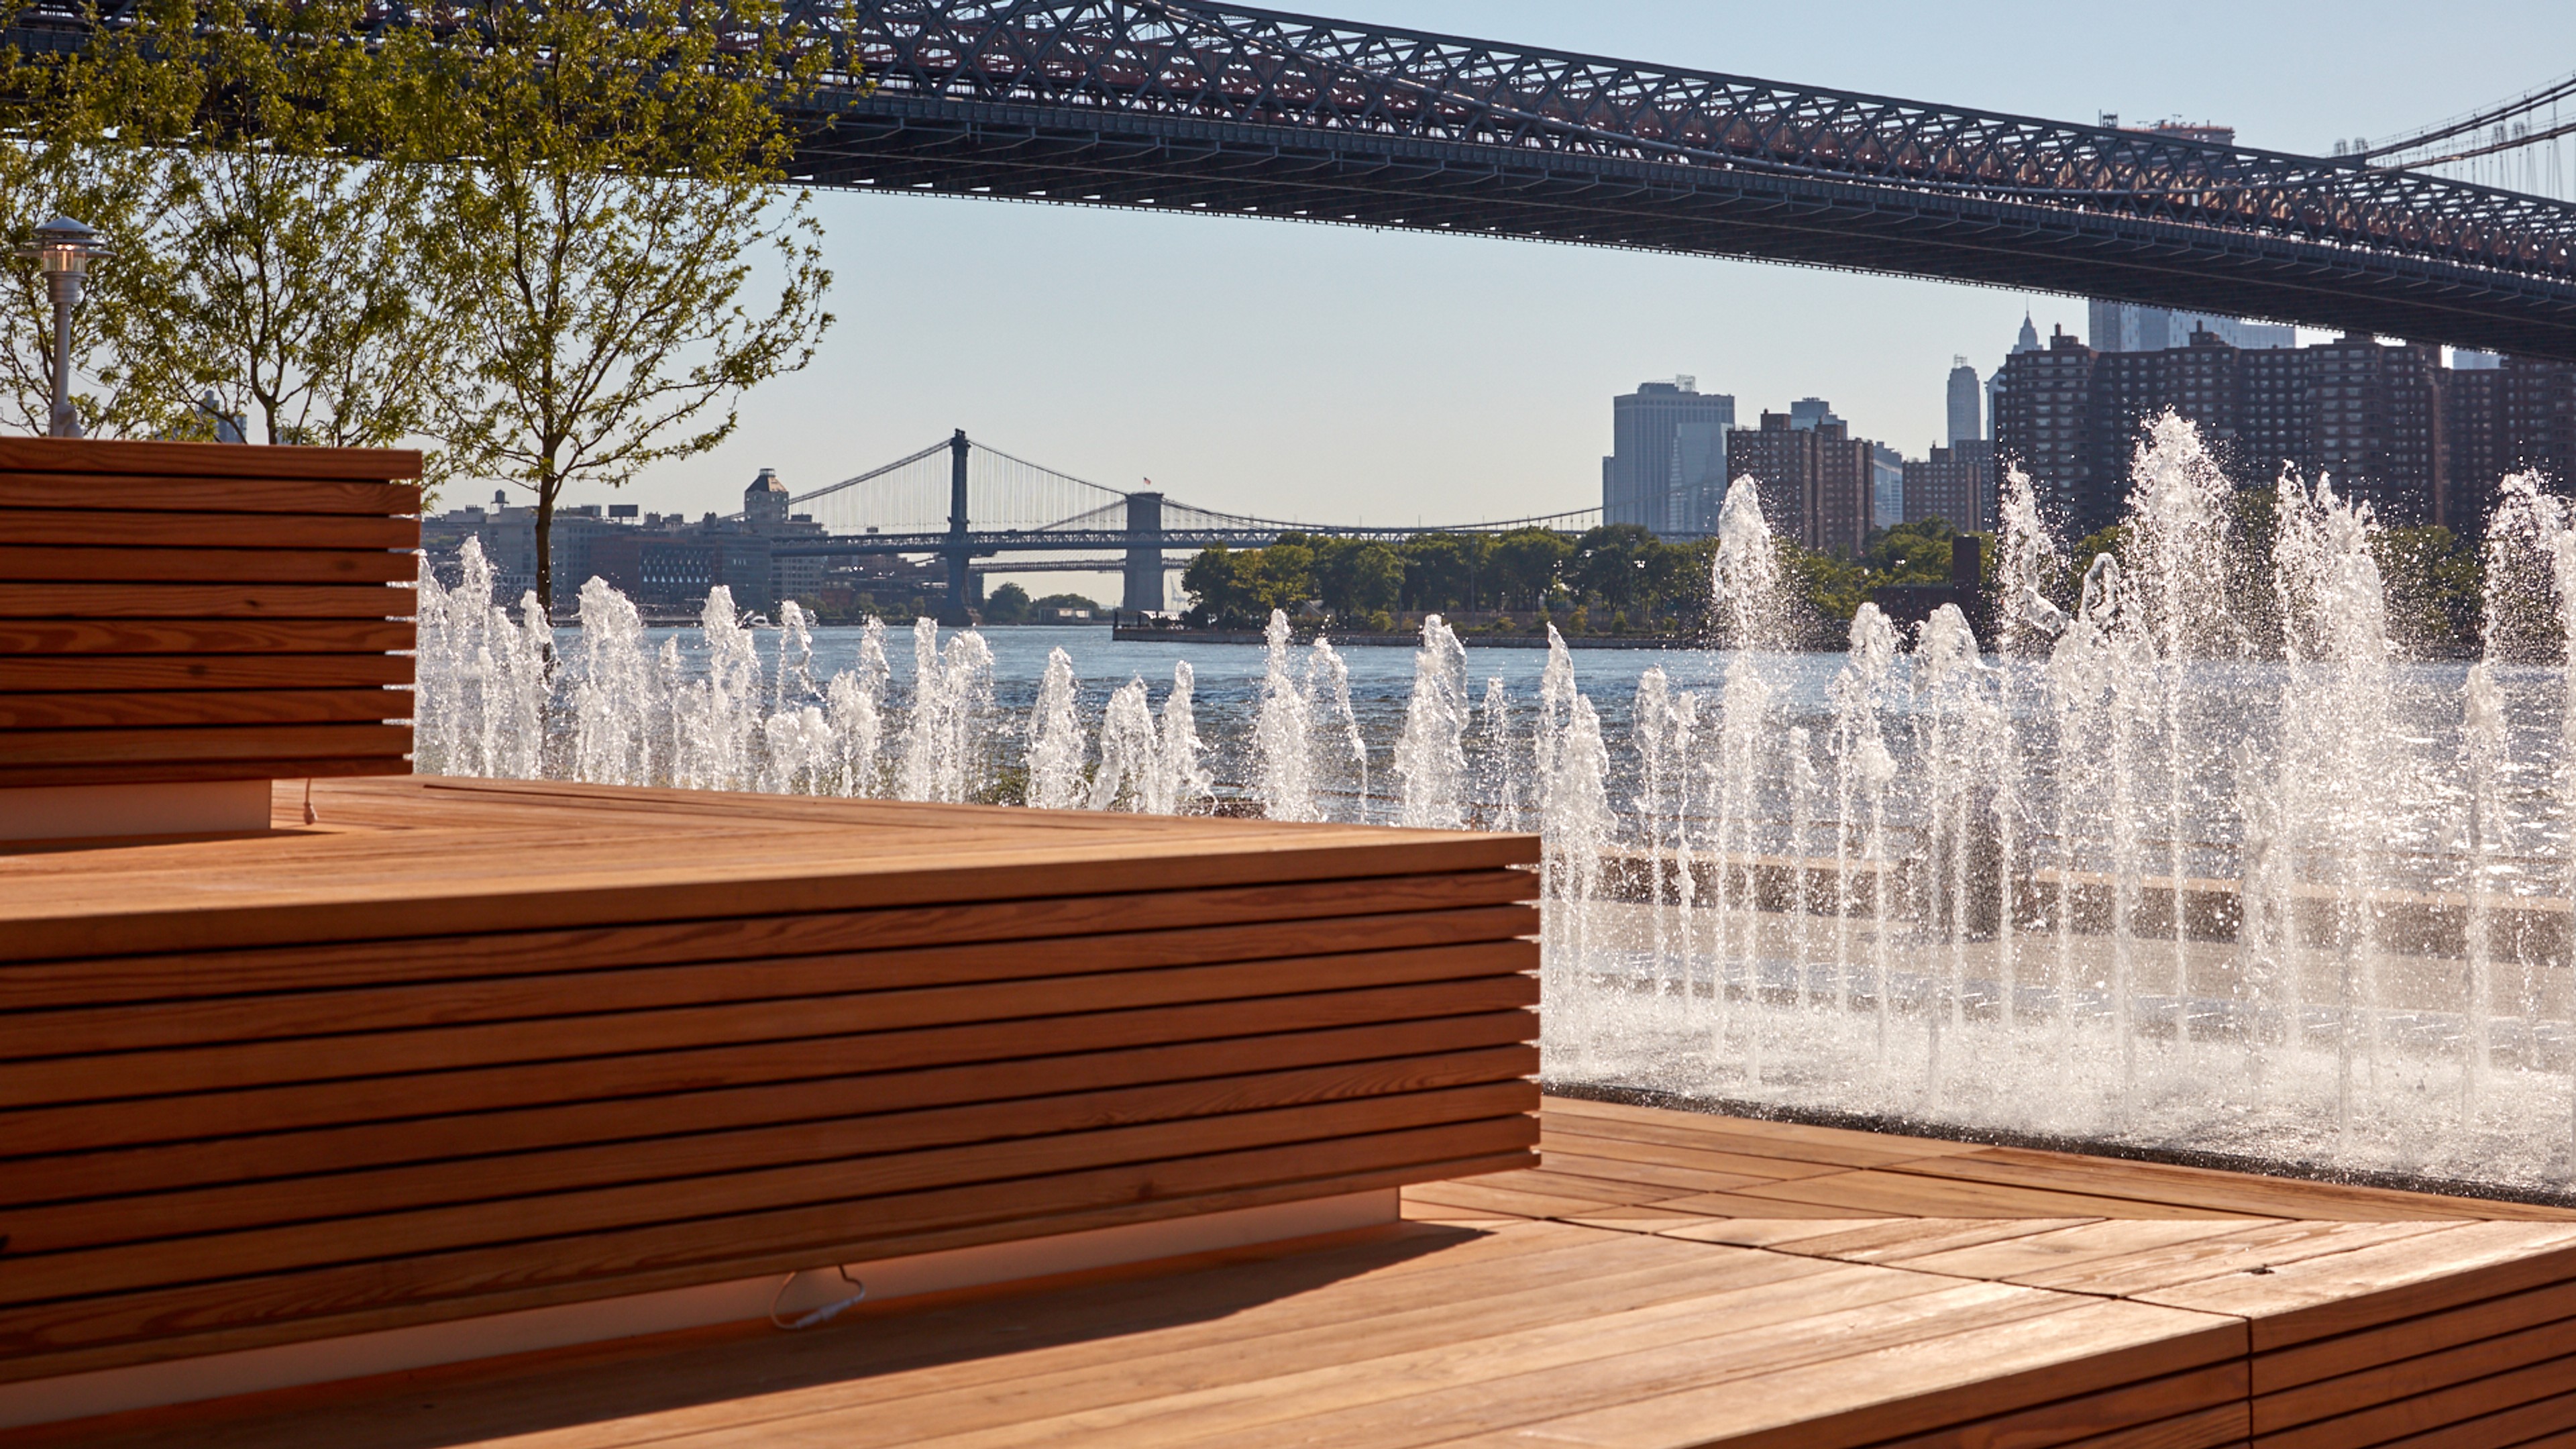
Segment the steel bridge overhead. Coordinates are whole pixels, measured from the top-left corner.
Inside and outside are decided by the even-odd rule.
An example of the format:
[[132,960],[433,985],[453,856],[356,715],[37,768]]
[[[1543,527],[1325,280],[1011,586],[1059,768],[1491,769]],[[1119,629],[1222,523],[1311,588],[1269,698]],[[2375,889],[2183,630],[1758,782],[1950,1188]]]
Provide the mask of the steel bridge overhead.
[[1182,0],[864,1],[842,13],[806,0],[799,19],[848,32],[868,86],[831,93],[803,113],[802,167],[824,185],[1306,220],[1744,258],[2085,295],[2576,360],[2576,207],[2340,158],[2304,157]]
[[[2576,361],[2576,206],[2347,157],[2309,157],[1186,0],[787,0],[790,19],[845,41],[863,76],[797,106],[800,172],[832,186],[1279,218],[1744,258],[2110,298]],[[75,48],[93,20],[120,24],[138,0],[47,1],[13,10],[5,38],[27,49]]]

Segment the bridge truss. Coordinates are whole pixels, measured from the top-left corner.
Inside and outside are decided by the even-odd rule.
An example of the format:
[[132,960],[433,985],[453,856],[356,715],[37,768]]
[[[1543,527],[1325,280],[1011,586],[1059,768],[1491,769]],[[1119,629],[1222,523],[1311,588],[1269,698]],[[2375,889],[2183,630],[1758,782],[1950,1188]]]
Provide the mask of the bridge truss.
[[[2435,175],[2422,150],[2315,157],[2221,145],[2154,131],[2077,124],[1192,0],[786,0],[790,20],[841,46],[855,69],[793,107],[801,179],[841,187],[1311,221],[1756,259],[2092,296],[2576,361],[2576,204]],[[91,24],[119,24],[141,0],[43,0],[12,10],[3,39],[34,50],[77,46]],[[382,24],[428,12],[385,5]]]
[[2088,295],[2576,360],[2576,206],[2369,162],[2226,147],[2152,132],[2077,125],[1188,0],[863,0],[844,12],[813,0],[799,18],[844,33],[867,80],[811,107],[800,162],[816,182],[853,187],[1315,221],[1740,257]]

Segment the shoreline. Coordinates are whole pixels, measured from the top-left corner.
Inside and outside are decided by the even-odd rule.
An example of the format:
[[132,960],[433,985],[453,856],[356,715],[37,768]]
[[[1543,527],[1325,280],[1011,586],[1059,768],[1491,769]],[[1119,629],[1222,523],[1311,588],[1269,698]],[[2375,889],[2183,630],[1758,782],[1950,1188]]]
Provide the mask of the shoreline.
[[[1111,629],[1113,642],[1160,642],[1267,646],[1267,635],[1260,631],[1120,626]],[[1676,650],[1712,648],[1700,638],[1677,636],[1585,636],[1565,636],[1562,641],[1568,649]],[[1320,630],[1337,648],[1372,647],[1417,649],[1423,646],[1420,632],[1348,634]],[[1495,634],[1474,633],[1458,635],[1461,644],[1469,648],[1517,648],[1545,650],[1549,641],[1545,634]],[[1310,644],[1318,630],[1301,630],[1292,635],[1292,643]]]

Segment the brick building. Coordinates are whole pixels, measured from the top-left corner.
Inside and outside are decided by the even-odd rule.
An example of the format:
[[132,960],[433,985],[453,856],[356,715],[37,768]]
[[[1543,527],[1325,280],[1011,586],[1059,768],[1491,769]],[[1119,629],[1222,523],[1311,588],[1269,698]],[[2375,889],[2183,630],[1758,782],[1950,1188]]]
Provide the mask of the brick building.
[[1850,438],[1847,423],[1822,419],[1803,427],[1789,414],[1764,412],[1758,429],[1736,429],[1727,434],[1727,458],[1732,475],[1756,479],[1765,514],[1775,532],[1813,550],[1851,556],[1865,548],[1872,521],[1875,446],[1867,440]]
[[2196,423],[2238,488],[2270,486],[2285,466],[2332,479],[2339,492],[2369,502],[2380,519],[2395,525],[2439,523],[2467,533],[2480,529],[2497,480],[2514,469],[2535,468],[2568,485],[2576,482],[2576,366],[2507,358],[2497,368],[2448,368],[2435,347],[2350,337],[2306,348],[2241,349],[2204,330],[2183,346],[2156,351],[2098,353],[2062,332],[2043,350],[2008,357],[1995,425],[1997,458],[2026,467],[2044,506],[2078,536],[2116,523],[2124,510],[2140,428],[2169,410]]
[[1916,523],[1938,518],[1961,532],[1988,532],[1996,526],[1996,474],[1992,444],[1968,438],[1947,447],[1933,446],[1926,459],[1907,459],[1903,466],[1903,522]]

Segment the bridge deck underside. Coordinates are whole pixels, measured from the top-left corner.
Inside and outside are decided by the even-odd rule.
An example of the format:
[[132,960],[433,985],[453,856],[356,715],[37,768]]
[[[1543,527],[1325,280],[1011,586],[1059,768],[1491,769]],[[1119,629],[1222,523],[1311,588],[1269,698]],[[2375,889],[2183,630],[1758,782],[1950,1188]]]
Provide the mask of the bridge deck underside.
[[804,144],[800,166],[822,185],[1302,220],[1753,259],[2129,300],[2576,361],[2576,282],[2293,239],[1907,189],[1888,183],[1080,109],[950,100],[884,92],[840,107]]

